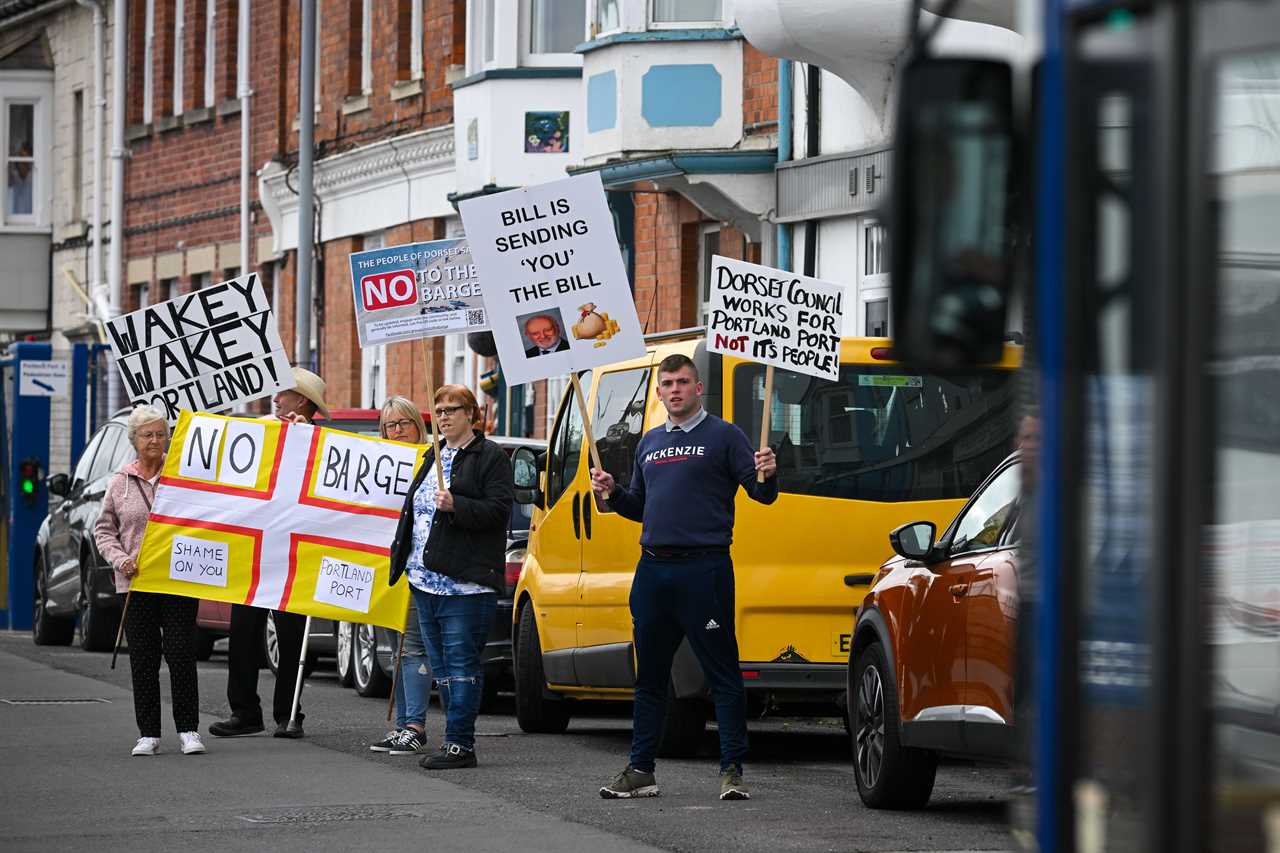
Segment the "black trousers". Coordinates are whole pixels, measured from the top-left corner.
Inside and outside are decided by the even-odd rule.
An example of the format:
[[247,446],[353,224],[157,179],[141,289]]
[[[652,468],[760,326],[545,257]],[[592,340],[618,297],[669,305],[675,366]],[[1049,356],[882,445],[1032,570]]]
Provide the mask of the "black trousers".
[[[268,610],[244,605],[233,605],[230,630],[227,695],[232,714],[247,723],[261,723],[263,716],[258,690],[258,679],[263,647],[263,638]],[[273,719],[278,724],[286,723],[290,718],[306,616],[280,611],[271,611],[274,617],[279,649],[279,663],[273,699]],[[301,704],[297,721],[302,722]]]
[[195,656],[195,623],[198,599],[136,591],[131,594],[125,620],[136,720],[141,736],[160,738],[161,734],[161,699],[159,673],[162,654],[167,663],[170,675],[174,721],[178,732],[197,731],[199,718],[197,670]]

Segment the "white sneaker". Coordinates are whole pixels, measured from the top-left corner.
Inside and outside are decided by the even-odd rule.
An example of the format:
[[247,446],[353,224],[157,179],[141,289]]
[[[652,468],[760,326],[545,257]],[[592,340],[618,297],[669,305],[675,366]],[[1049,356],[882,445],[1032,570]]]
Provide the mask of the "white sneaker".
[[179,735],[181,746],[181,750],[184,755],[199,754],[203,754],[207,751],[198,732],[194,731],[180,732]]
[[151,756],[156,754],[159,750],[160,746],[160,742],[159,738],[151,737],[140,737],[132,751],[132,756]]

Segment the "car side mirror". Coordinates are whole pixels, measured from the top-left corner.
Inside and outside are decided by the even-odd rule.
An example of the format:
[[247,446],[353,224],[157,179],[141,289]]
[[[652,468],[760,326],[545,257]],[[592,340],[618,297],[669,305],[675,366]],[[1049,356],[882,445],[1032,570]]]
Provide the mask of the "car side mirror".
[[1013,201],[1018,161],[1013,106],[1013,74],[1008,63],[976,59],[915,57],[902,70],[898,109],[890,229],[894,353],[903,361],[922,368],[944,371],[997,362],[1002,358],[1006,316],[1015,274],[1014,238],[1017,214]]
[[890,544],[895,552],[904,558],[928,562],[934,552],[936,529],[934,523],[925,521],[906,524],[895,529],[889,534]]
[[64,499],[70,493],[70,480],[67,474],[63,473],[58,473],[47,478],[46,483],[49,493]]
[[521,447],[516,450],[512,458],[516,502],[522,504],[531,504],[543,509],[545,503],[540,474],[546,462],[546,452],[539,453],[528,447]]

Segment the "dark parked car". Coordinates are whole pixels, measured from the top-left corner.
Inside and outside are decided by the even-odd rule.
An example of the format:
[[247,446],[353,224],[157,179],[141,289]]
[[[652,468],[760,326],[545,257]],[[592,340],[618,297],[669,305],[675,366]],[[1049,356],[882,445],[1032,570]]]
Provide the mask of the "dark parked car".
[[34,582],[33,639],[40,645],[63,645],[71,643],[78,625],[80,645],[87,650],[111,650],[119,622],[121,601],[115,590],[111,569],[96,549],[93,532],[111,474],[137,456],[126,434],[127,410],[116,414],[92,435],[70,475],[58,472],[47,479],[51,508],[38,532],[33,563]]
[[[518,580],[527,546],[531,514],[530,505],[513,504],[509,522],[506,563],[506,588],[498,599],[496,612],[485,651],[485,692],[482,704],[489,705],[500,690],[511,689],[513,682],[511,636],[513,593]],[[400,632],[377,627],[343,622],[339,624],[337,646],[339,679],[346,686],[353,686],[361,696],[387,696],[390,690],[392,667],[399,645]],[[529,447],[539,453],[546,450],[546,441],[491,435],[490,438],[512,455],[519,447]]]

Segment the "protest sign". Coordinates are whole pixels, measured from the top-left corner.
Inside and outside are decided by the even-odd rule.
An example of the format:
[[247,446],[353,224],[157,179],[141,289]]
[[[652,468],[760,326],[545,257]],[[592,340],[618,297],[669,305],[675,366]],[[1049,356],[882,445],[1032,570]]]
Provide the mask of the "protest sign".
[[466,239],[448,239],[378,249],[351,254],[350,259],[355,314],[360,346],[364,347],[435,336],[484,330],[488,326],[478,278]]
[[711,351],[831,380],[839,380],[840,341],[843,318],[843,289],[841,285],[720,256],[713,256],[708,309],[707,348]]
[[256,272],[158,303],[108,321],[111,347],[133,405],[148,403],[165,412],[170,425],[175,424],[181,409],[214,412],[294,387],[294,378],[263,288]]
[[275,609],[402,630],[408,601],[407,583],[388,586],[390,547],[404,501],[422,455],[420,447],[310,425],[182,412],[174,433],[145,533],[132,590],[166,593]]
[[643,335],[599,174],[593,173],[544,184],[460,201],[459,208],[484,290],[483,297],[505,380],[513,385],[584,370],[645,354]]

